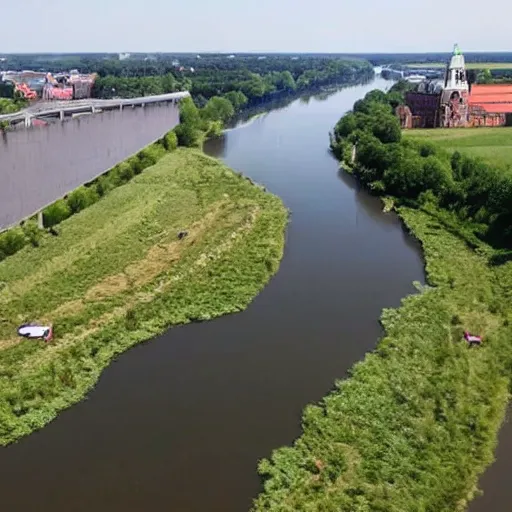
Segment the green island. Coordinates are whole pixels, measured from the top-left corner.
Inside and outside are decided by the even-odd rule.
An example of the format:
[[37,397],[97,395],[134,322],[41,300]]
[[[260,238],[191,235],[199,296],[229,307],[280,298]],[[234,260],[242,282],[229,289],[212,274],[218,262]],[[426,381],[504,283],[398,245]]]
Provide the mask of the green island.
[[[136,343],[149,339],[172,325],[204,320],[245,309],[277,269],[283,252],[287,211],[279,199],[197,149],[179,148],[162,156],[156,163],[83,210],[60,223],[58,236],[45,234],[35,247],[29,244],[0,263],[0,306],[3,312],[0,327],[0,444],[6,444],[45,425],[62,409],[80,400],[95,383],[112,358]],[[54,323],[54,340],[48,344],[21,339],[15,335],[18,324],[35,319]],[[178,240],[177,233],[187,231],[186,237]]]
[[[338,122],[331,137],[331,148],[345,170],[353,174],[371,193],[382,196],[386,211],[394,209],[423,247],[428,285],[417,284],[418,293],[404,299],[399,309],[385,309],[380,320],[386,332],[374,351],[353,367],[348,378],[337,382],[333,391],[319,403],[306,407],[302,420],[303,433],[291,447],[282,447],[258,465],[264,481],[264,489],[254,502],[253,511],[331,510],[352,512],[463,511],[478,492],[477,479],[491,462],[509,398],[512,372],[512,173],[493,161],[493,152],[485,152],[486,159],[475,157],[474,145],[463,143],[481,132],[484,140],[506,140],[510,132],[497,127],[494,131],[462,129],[419,131],[403,136],[393,110],[403,99],[398,86],[388,92],[372,91]],[[483,345],[470,348],[462,336],[465,330],[483,336]]]

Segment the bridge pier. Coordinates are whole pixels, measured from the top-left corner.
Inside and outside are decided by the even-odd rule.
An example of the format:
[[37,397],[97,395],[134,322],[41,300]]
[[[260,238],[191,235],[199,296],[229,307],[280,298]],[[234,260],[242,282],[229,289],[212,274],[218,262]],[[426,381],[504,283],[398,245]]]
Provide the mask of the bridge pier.
[[43,211],[39,211],[37,215],[37,220],[38,226],[40,229],[44,229]]
[[60,110],[59,115],[61,121],[63,121],[65,117],[65,113],[64,110]]

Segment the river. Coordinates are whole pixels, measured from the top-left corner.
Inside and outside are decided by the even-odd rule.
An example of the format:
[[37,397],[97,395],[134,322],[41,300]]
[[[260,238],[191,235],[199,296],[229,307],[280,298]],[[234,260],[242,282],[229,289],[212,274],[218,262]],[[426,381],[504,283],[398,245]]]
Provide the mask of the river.
[[342,113],[372,88],[385,87],[389,83],[377,78],[373,83],[347,88],[333,94],[303,99],[262,116],[209,143],[205,149],[282,197],[291,212],[285,253],[279,272],[245,312],[211,321],[176,328],[123,354],[108,368],[86,400],[65,411],[47,427],[0,451],[0,490],[2,511],[102,512],[172,510],[182,512],[245,512],[261,488],[256,470],[258,459],[269,456],[273,448],[291,444],[300,433],[300,418],[303,407],[328,393],[336,379],[344,377],[348,369],[376,344],[381,331],[378,321],[382,308],[399,306],[401,297],[414,292],[412,281],[423,279],[423,264],[417,244],[407,236],[395,214],[382,214],[380,201],[361,191],[350,177],[338,172],[337,163],[328,152],[328,133]]

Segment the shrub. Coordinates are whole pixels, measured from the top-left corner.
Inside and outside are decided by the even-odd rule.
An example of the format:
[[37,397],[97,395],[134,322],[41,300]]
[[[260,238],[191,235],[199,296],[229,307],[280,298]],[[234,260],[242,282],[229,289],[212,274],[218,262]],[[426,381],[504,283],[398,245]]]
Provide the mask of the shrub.
[[118,169],[119,176],[123,184],[127,182],[133,178],[135,174],[132,168],[129,163],[125,162],[123,162],[119,164]]
[[61,222],[67,218],[72,214],[71,210],[68,204],[65,199],[61,199],[46,208],[43,212],[43,220],[45,227],[51,227]]
[[127,160],[128,165],[129,164],[133,171],[135,175],[137,175],[141,173],[144,169],[143,165],[141,161],[138,157],[139,156],[133,156]]
[[67,201],[70,211],[74,214],[86,208],[98,200],[99,197],[94,187],[89,187],[81,186],[69,194]]
[[223,134],[222,133],[223,129],[223,125],[222,121],[211,121],[205,134],[209,137],[218,137]]
[[163,144],[164,148],[168,151],[173,151],[177,148],[178,142],[178,140],[175,132],[174,131],[170,131],[164,136],[163,140]]
[[39,246],[39,243],[42,237],[42,230],[38,226],[36,222],[32,221],[27,221],[22,227],[23,232],[28,243],[35,247]]
[[116,187],[115,186],[111,181],[108,175],[109,174],[106,174],[99,177],[96,183],[96,191],[100,197],[105,195],[111,190]]
[[177,136],[178,144],[179,146],[192,147],[197,147],[200,143],[200,133],[198,129],[193,126],[189,124],[184,123],[179,125],[175,128],[175,132]]
[[0,235],[0,260],[6,257],[14,254],[26,245],[26,239],[25,235],[23,231],[20,227],[16,227],[8,230]]
[[165,148],[158,144],[152,144],[152,145],[140,151],[137,155],[141,165],[142,170],[155,164],[163,156],[165,152]]
[[130,331],[137,329],[138,323],[138,321],[136,313],[134,309],[130,309],[126,312],[125,317],[125,324],[126,328]]

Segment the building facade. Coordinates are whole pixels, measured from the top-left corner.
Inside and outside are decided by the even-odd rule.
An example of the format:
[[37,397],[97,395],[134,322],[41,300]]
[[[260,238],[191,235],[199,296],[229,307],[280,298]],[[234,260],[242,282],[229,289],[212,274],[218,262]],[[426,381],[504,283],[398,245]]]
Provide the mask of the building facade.
[[402,128],[406,129],[419,128],[433,128],[440,127],[444,128],[490,126],[502,126],[507,124],[507,117],[512,116],[512,85],[474,85],[469,83],[464,57],[457,45],[446,69],[444,80],[437,83],[429,81],[422,82],[416,86],[415,90],[406,93],[405,105],[397,107],[396,113],[400,120]]

